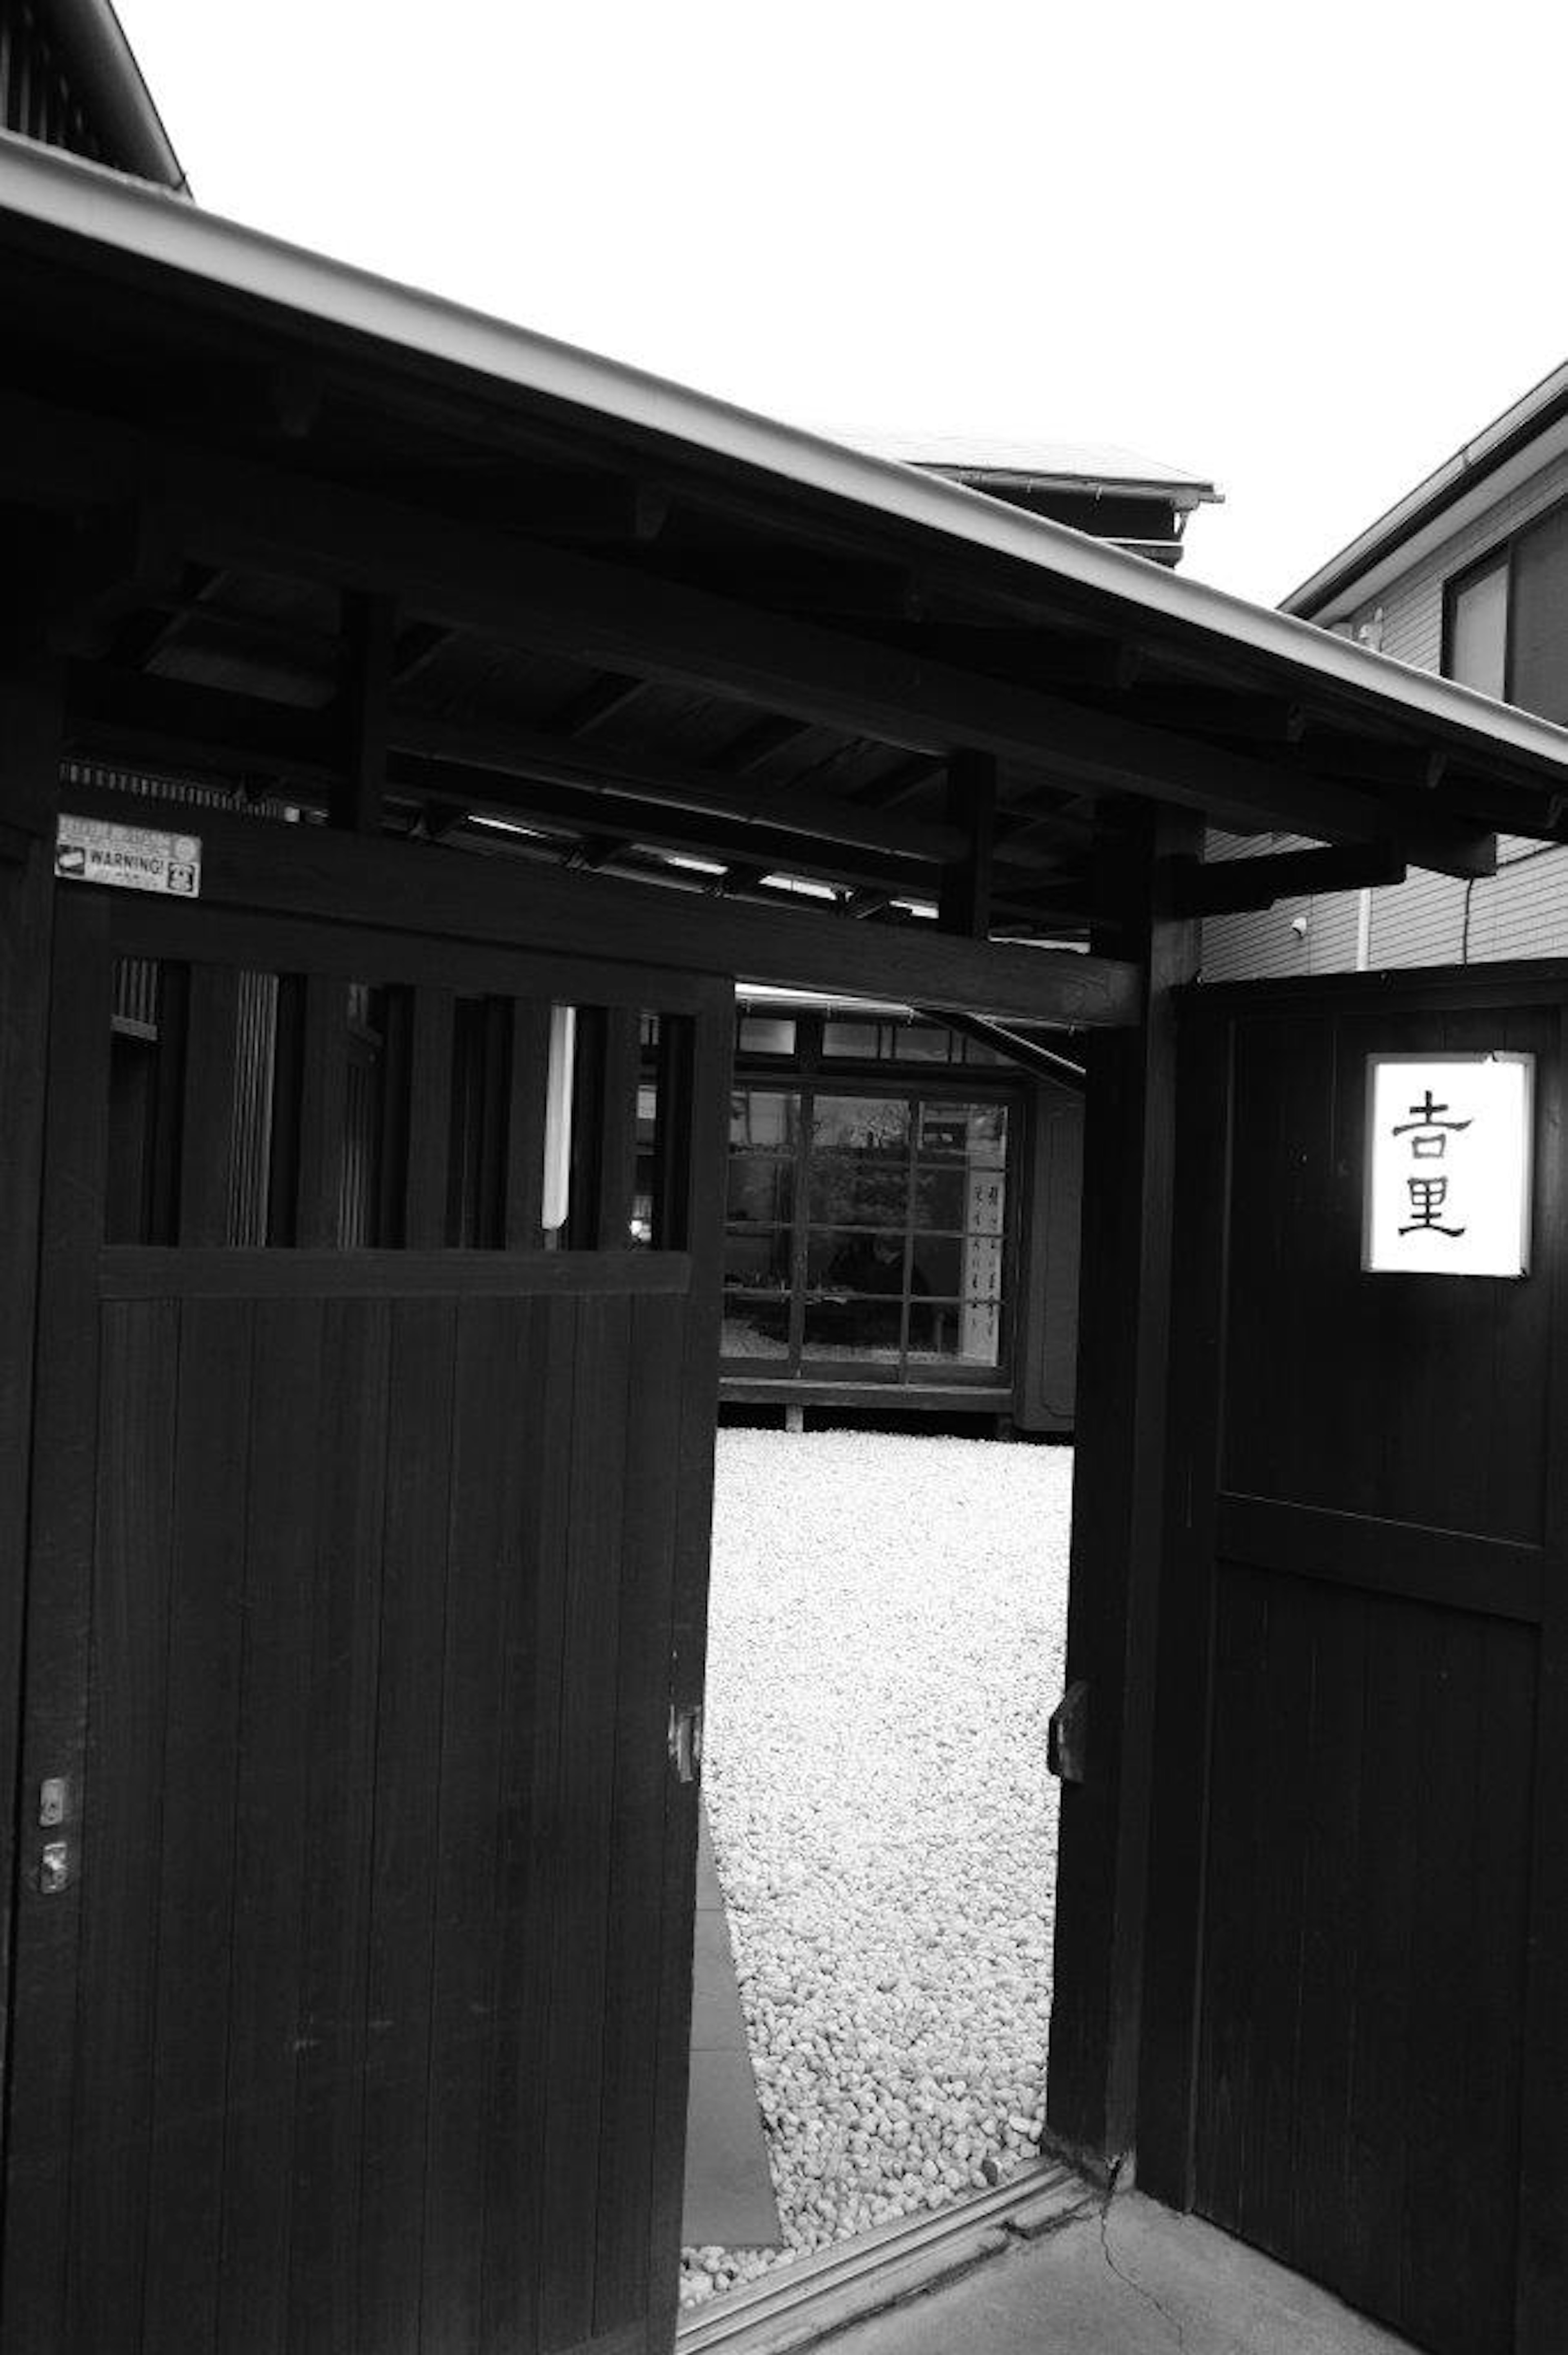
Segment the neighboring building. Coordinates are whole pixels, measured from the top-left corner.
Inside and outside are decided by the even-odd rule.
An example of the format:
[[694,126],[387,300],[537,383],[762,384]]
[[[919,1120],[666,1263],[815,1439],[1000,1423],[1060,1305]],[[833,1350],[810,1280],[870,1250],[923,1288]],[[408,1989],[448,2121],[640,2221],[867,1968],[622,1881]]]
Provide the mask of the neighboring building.
[[51,0],[47,8],[28,0],[0,0],[0,124],[5,130],[82,156],[185,196],[189,186],[110,0]]
[[1197,506],[1223,500],[1212,481],[1113,446],[1028,442],[949,433],[850,432],[837,436],[874,455],[898,461],[1030,512],[1075,527],[1173,569],[1181,560],[1187,521]]
[[[1568,723],[1568,363],[1563,364],[1470,441],[1283,601],[1283,611],[1367,646],[1560,723]],[[1265,911],[1211,919],[1202,931],[1205,980],[1568,956],[1568,847],[1501,835],[1496,877],[1470,879],[1423,872],[1400,886],[1280,900]],[[1287,847],[1286,837],[1215,837],[1210,852],[1256,853]]]

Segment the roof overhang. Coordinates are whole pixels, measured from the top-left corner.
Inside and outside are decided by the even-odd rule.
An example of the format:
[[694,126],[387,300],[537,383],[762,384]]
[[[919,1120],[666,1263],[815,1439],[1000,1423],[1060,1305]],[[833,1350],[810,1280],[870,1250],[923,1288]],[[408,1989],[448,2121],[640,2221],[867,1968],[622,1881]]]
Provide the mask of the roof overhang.
[[[72,655],[72,744],[88,755],[334,801],[340,708],[365,627],[398,632],[394,664],[381,645],[387,824],[481,847],[471,819],[507,822],[487,852],[641,874],[710,897],[770,900],[780,918],[791,886],[813,879],[841,914],[881,923],[956,890],[972,925],[1014,940],[1086,939],[1094,911],[1089,852],[1104,805],[1161,801],[1251,833],[1283,830],[1467,874],[1486,871],[1496,826],[1552,838],[1568,828],[1568,733],[918,469],[874,457],[242,229],[74,160],[0,140],[0,291],[12,328],[0,398],[0,496],[49,533],[69,519],[72,582],[55,633]],[[990,778],[983,842],[974,800],[977,761]]]

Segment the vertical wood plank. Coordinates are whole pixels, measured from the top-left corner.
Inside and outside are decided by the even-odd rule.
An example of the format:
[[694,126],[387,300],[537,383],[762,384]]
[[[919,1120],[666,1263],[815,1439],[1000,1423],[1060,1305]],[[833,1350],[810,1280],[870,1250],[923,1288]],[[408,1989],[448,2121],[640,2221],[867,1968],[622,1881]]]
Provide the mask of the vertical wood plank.
[[451,1147],[451,1073],[455,999],[451,991],[424,987],[414,989],[408,1062],[408,1149],[403,1239],[410,1249],[441,1248],[447,1241]]
[[[27,1540],[27,1493],[34,1399],[35,1326],[41,1194],[48,981],[55,894],[48,850],[39,840],[20,863],[0,868],[0,1101],[5,1104],[6,1149],[0,1156],[0,1724],[19,1723]],[[0,1744],[0,2052],[5,2051],[9,2017],[15,1910],[17,1744],[14,1740]],[[58,723],[32,699],[35,738],[8,748],[3,772],[5,786],[21,799],[29,782],[53,786]],[[0,2122],[5,2115],[4,2083],[0,2081]],[[0,2123],[0,2165],[4,2159],[4,2124]]]
[[365,2355],[418,2355],[431,2050],[438,1828],[456,1339],[456,1305],[434,1300],[399,1303],[392,1311],[387,1449],[387,1518],[381,1594],[376,1741],[374,1853],[366,2002],[367,2023],[359,2264],[359,2341]]
[[450,1518],[446,1598],[430,2055],[429,2158],[425,2200],[422,2322],[427,2346],[474,2345],[482,2317],[484,2221],[484,2129],[495,2033],[494,1956],[501,1831],[497,1807],[504,1740],[501,1717],[508,1614],[522,1579],[517,1417],[526,1354],[527,1310],[517,1302],[468,1300],[458,1308]]
[[311,975],[304,976],[299,991],[297,1158],[292,1189],[295,1210],[291,1240],[301,1248],[335,1248],[339,1242],[347,1092],[347,986],[328,976]]
[[178,1241],[187,1247],[221,1246],[228,1241],[233,1178],[239,978],[234,968],[197,964],[190,968],[185,1029],[185,1080],[180,1132]]
[[546,2180],[544,2230],[549,2262],[542,2301],[542,2339],[546,2348],[569,2347],[592,2336],[598,2233],[599,2150],[609,1923],[615,1711],[621,1606],[621,1542],[630,1396],[630,1302],[596,1296],[583,1300],[571,1436],[560,1737],[559,1793],[563,1868],[551,1929],[551,1997],[545,2095],[553,2162]]
[[[28,1700],[21,1752],[12,2018],[20,2023],[10,2046],[7,2126],[7,2182],[0,2342],[18,2355],[51,2355],[60,2341],[67,2262],[81,1878],[89,1861],[82,1827],[96,1461],[99,1326],[93,1267],[104,1215],[111,990],[107,905],[92,894],[56,910],[38,1308],[39,1355],[36,1385],[29,1591],[51,1603],[27,1614],[24,1683]],[[37,1880],[42,1835],[26,1796],[52,1775],[65,1775],[77,1801],[60,1831],[73,1849],[72,1880],[59,1893],[44,1894]]]
[[1253,2073],[1252,1998],[1258,1969],[1256,1891],[1266,1825],[1253,1760],[1260,1742],[1264,1699],[1257,1666],[1267,1645],[1267,1607],[1262,1582],[1247,1571],[1226,1564],[1216,1576],[1211,1790],[1217,1797],[1209,1828],[1202,1994],[1194,2131],[1193,2204],[1208,2219],[1232,2232],[1240,2230],[1249,2165]]
[[550,2257],[545,2230],[545,2185],[554,2159],[546,2080],[551,1999],[551,1924],[569,1865],[563,1828],[560,1776],[570,1455],[578,1335],[577,1303],[560,1298],[538,1302],[531,1319],[526,1392],[531,1402],[522,1507],[524,1581],[506,1633],[497,2013],[485,2171],[485,2228],[481,2344],[487,2355],[525,2355],[538,2345],[541,2286]]
[[680,1358],[686,1305],[680,1300],[645,1299],[633,1303],[618,1668],[614,1708],[608,1962],[605,1985],[593,2326],[596,2335],[630,2326],[649,2311],[652,2184],[650,2159],[654,2142],[659,2058],[658,1981],[647,1963],[662,1913],[664,1784],[668,1774],[666,1701],[671,1661],[680,1403]]
[[1552,1052],[1541,1068],[1537,1182],[1542,1220],[1537,1247],[1549,1256],[1537,1265],[1551,1285],[1550,1400],[1555,1442],[1549,1454],[1545,1501],[1548,1561],[1538,1662],[1536,1783],[1531,1804],[1531,1906],[1523,2030],[1528,2063],[1522,2098],[1517,2312],[1519,2355],[1549,2355],[1568,2307],[1568,2119],[1561,2090],[1568,2082],[1568,2008],[1562,1996],[1568,1980],[1568,1813],[1561,1799],[1568,1764],[1568,1451],[1561,1440],[1568,1407],[1568,1204],[1563,1163],[1563,1140],[1568,1106],[1568,1008],[1560,1012]]
[[82,1968],[76,2023],[80,2080],[75,2130],[78,2160],[70,2214],[71,2291],[63,2342],[90,2347],[113,2345],[139,2325],[148,2214],[147,2139],[154,2096],[154,2057],[164,1764],[167,1717],[166,1661],[180,1313],[176,1303],[116,1304],[104,1311],[88,1781],[92,1870],[82,1881]]
[[293,2206],[294,2097],[302,1996],[301,1892],[310,1825],[317,1796],[310,1760],[311,1660],[323,1420],[323,1311],[307,1302],[260,1302],[256,1307],[243,1615],[233,1923],[228,1963],[229,2026],[227,2073],[218,2345],[244,2343],[248,2355],[284,2355],[288,2343],[289,2244]]
[[289,2314],[291,2355],[335,2355],[355,2344],[366,2044],[366,1975],[371,1902],[372,1816],[381,1562],[384,1519],[390,1304],[382,1301],[330,1303],[323,1308],[318,1511],[309,1677],[307,1835],[302,1856],[301,1993],[294,2096]]
[[1323,1591],[1313,1641],[1313,1707],[1307,1761],[1308,1780],[1316,1797],[1306,1831],[1304,1925],[1295,2100],[1298,2156],[1291,2230],[1294,2262],[1316,2279],[1338,2279],[1343,2268],[1350,2199],[1346,2161],[1351,2083],[1351,2023],[1355,2010],[1357,1925],[1353,1902],[1361,1868],[1361,1815],[1366,1725],[1367,1612],[1362,1596]]
[[1241,2232],[1254,2246],[1288,2255],[1294,2200],[1298,2112],[1297,2097],[1306,1863],[1316,1798],[1307,1773],[1313,1695],[1311,1627],[1315,1590],[1305,1581],[1281,1577],[1268,1582],[1266,1647],[1254,1663],[1265,1700],[1249,1767],[1265,1835],[1256,1844],[1252,1885],[1254,1974],[1247,2010],[1252,2058],[1247,2166],[1241,2189]]
[[578,1008],[573,1141],[573,1197],[570,1229],[574,1248],[619,1250],[627,1246],[635,1183],[636,1159],[636,1100],[641,1055],[639,1016],[634,1008],[589,1007]]
[[154,2093],[148,2190],[149,2232],[143,2325],[148,2347],[207,2343],[216,2329],[228,2020],[228,1958],[233,1915],[235,1813],[252,1329],[249,1304],[192,1300],[182,1306],[178,1423],[167,1636],[167,1710],[163,1760]]
[[506,1190],[503,1244],[509,1251],[539,1249],[542,1239],[545,1120],[551,1008],[542,1001],[514,999],[512,1005],[506,1137]]

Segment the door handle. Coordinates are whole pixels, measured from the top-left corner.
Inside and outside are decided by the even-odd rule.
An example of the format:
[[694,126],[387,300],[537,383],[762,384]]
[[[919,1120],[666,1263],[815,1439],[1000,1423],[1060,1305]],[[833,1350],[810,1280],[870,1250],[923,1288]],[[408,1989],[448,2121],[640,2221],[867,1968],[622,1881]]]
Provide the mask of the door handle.
[[673,1704],[671,1709],[668,1745],[670,1759],[680,1783],[690,1784],[695,1780],[701,1763],[703,1730],[703,1710],[700,1704],[679,1706]]

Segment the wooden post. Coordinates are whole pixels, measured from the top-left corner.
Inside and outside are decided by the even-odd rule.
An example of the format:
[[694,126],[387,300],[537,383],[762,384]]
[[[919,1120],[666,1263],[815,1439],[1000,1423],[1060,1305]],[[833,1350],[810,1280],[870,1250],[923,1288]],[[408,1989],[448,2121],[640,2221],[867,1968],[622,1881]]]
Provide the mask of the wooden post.
[[969,846],[964,858],[943,868],[938,915],[943,928],[981,940],[988,937],[991,890],[992,848],[998,763],[987,753],[959,752],[948,762],[945,815],[948,824],[963,828]]
[[1195,852],[1198,821],[1142,805],[1103,817],[1097,854],[1095,943],[1145,961],[1150,983],[1143,1027],[1098,1038],[1089,1047],[1076,1411],[1077,1436],[1066,1681],[1087,1686],[1086,1779],[1063,1785],[1056,1905],[1055,1970],[1047,2108],[1051,2132],[1086,2158],[1112,2166],[1133,2147],[1152,1753],[1154,1663],[1163,1531],[1168,1348],[1173,1249],[1174,990],[1196,971],[1195,927],[1171,915],[1171,859]]
[[329,819],[334,826],[363,834],[379,834],[386,773],[390,698],[395,647],[396,603],[389,596],[355,593],[343,598],[344,735],[343,772],[331,794]]
[[[54,882],[52,833],[57,803],[60,728],[59,675],[48,662],[0,677],[0,1103],[4,1103],[5,1149],[0,1155],[0,1722],[14,1730],[18,1722],[33,1402],[34,1328]],[[15,1886],[14,1828],[18,1819],[16,1741],[8,1738],[0,1749],[0,1903],[4,1910],[4,1935],[0,1939],[0,2035],[5,2035],[10,2007],[11,1909]]]

